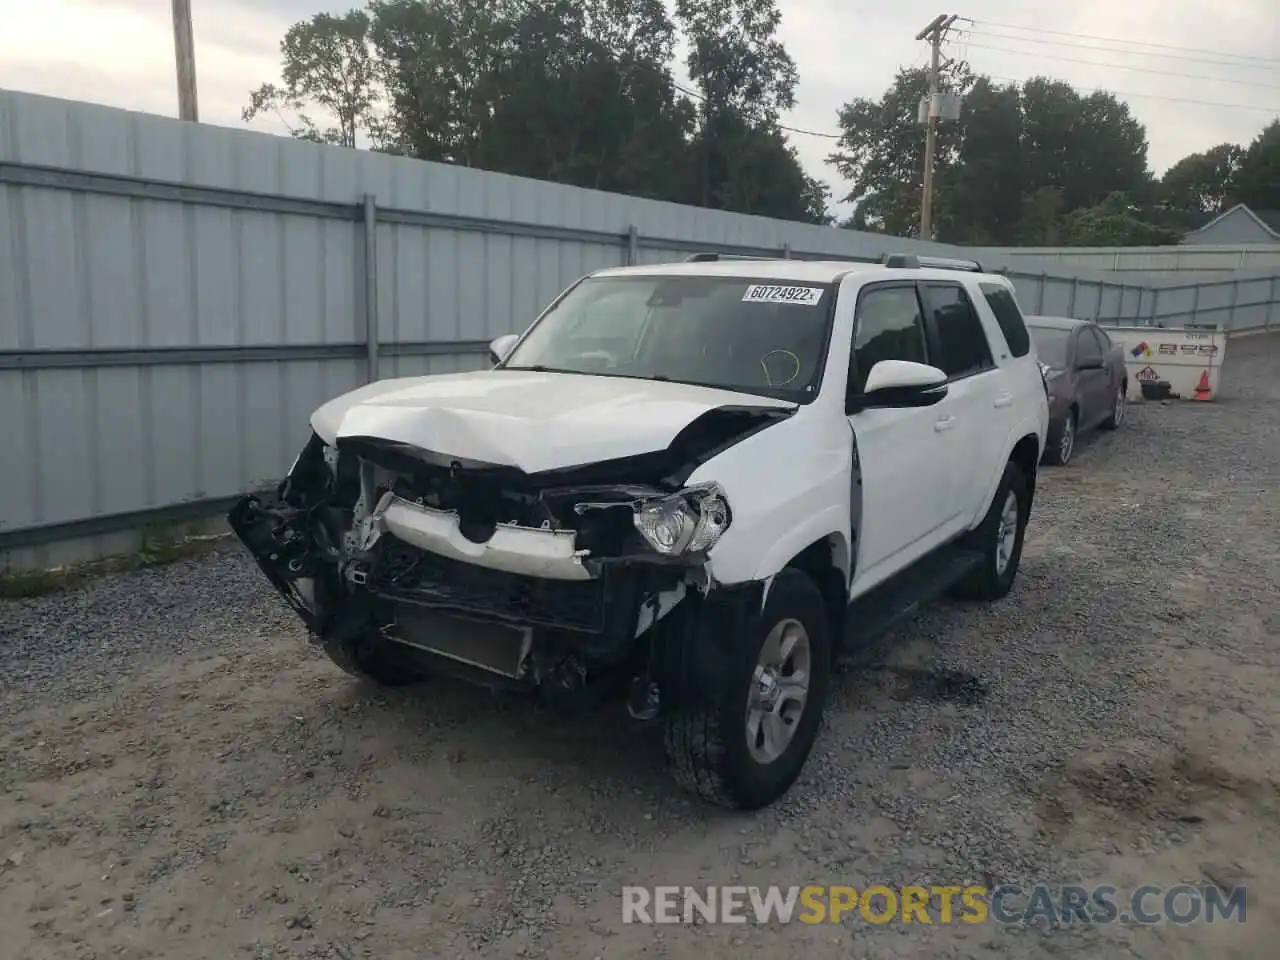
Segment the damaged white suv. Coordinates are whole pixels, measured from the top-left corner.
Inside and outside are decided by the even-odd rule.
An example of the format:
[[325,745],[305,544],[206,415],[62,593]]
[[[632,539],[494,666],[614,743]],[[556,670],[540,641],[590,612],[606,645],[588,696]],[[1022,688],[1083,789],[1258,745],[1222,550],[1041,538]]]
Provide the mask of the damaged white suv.
[[755,809],[783,795],[798,776],[815,740],[834,660],[843,644],[864,642],[927,598],[945,591],[990,600],[1004,596],[1015,578],[1049,417],[1044,383],[1009,281],[963,261],[927,262],[899,254],[873,264],[696,256],[686,263],[600,270],[569,287],[524,333],[493,341],[493,370],[377,381],[324,404],[310,418],[314,435],[274,494],[242,498],[229,515],[231,526],[331,658],[351,673],[393,685],[447,672],[578,707],[616,695],[637,719],[663,721],[670,765],[679,782],[713,803]]

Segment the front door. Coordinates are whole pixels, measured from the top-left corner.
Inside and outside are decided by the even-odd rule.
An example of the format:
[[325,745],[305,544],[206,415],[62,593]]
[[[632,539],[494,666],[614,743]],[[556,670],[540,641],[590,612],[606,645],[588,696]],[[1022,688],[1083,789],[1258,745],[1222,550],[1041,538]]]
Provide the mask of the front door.
[[[946,398],[934,406],[903,409],[867,409],[850,415],[861,480],[860,530],[853,531],[855,565],[854,590],[880,582],[935,546],[953,518],[955,499],[947,494],[952,445],[949,433],[957,419]],[[859,394],[871,368],[881,360],[894,359],[932,363],[920,304],[914,283],[872,284],[862,290],[858,303],[848,385],[851,396]]]

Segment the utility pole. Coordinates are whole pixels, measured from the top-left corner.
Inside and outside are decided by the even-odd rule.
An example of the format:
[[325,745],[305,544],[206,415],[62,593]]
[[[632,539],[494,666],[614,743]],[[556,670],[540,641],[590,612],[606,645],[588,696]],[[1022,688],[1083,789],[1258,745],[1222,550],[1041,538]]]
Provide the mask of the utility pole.
[[928,39],[931,47],[926,125],[926,140],[924,161],[920,237],[925,241],[933,238],[933,219],[932,212],[933,202],[935,157],[937,145],[937,127],[940,109],[940,88],[941,46],[948,30],[959,16],[943,14],[937,17],[915,37],[917,41]]
[[177,76],[179,111],[179,119],[198,122],[197,92],[193,34],[190,0],[172,0],[172,10]]

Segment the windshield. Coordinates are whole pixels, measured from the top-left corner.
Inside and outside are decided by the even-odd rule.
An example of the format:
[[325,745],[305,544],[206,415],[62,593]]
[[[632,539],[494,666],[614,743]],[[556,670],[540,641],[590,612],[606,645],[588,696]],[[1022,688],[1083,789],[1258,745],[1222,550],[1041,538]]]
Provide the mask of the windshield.
[[1067,329],[1030,326],[1029,328],[1040,360],[1053,369],[1067,369],[1067,352],[1071,331]]
[[834,294],[832,285],[718,276],[588,278],[577,285],[546,313],[499,368],[532,369],[674,381],[758,394],[804,403],[816,395],[827,347]]

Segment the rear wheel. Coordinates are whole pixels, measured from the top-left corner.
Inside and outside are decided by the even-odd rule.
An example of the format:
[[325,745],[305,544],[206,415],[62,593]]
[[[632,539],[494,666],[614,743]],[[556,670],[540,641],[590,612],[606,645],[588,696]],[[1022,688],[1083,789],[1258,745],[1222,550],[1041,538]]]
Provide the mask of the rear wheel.
[[820,591],[805,574],[788,568],[773,580],[756,635],[743,640],[740,659],[724,669],[722,691],[710,691],[705,703],[680,712],[666,719],[665,744],[669,768],[679,785],[712,804],[741,809],[759,809],[785,795],[798,776],[814,744],[825,699],[831,659],[828,617]]
[[1109,417],[1100,424],[1102,429],[1113,430],[1119,428],[1125,420],[1127,415],[1127,405],[1126,384],[1122,382],[1119,386],[1113,399],[1113,403]]

